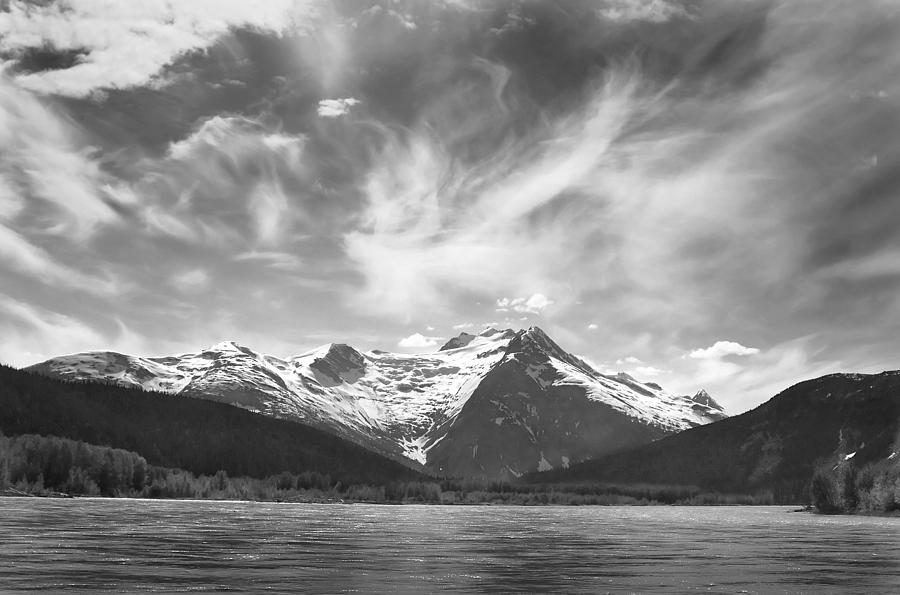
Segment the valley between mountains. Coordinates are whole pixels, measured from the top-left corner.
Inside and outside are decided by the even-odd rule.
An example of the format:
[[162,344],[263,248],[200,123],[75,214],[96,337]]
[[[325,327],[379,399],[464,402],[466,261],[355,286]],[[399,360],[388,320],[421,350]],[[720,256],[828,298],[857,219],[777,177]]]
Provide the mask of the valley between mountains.
[[221,402],[275,418],[302,422],[434,475],[492,480],[514,479],[530,472],[565,469],[577,463],[640,445],[727,417],[724,411],[704,390],[691,397],[671,394],[656,384],[641,382],[625,374],[605,375],[560,347],[538,327],[518,331],[489,329],[477,335],[463,333],[432,354],[404,355],[378,351],[361,352],[348,345],[330,344],[287,359],[262,354],[232,342],[221,343],[196,353],[149,358],[104,351],[61,356],[33,366],[28,370],[64,380],[104,381],[132,387]]

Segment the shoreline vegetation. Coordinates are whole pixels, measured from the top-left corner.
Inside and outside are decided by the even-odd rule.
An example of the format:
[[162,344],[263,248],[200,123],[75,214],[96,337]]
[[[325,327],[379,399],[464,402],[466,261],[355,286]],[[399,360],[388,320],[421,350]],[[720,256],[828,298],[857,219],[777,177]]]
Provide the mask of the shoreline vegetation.
[[706,492],[693,486],[639,484],[635,485],[584,484],[528,484],[446,479],[395,481],[380,485],[345,483],[319,472],[281,473],[263,478],[233,477],[221,470],[213,475],[195,474],[189,471],[151,465],[138,453],[58,437],[27,434],[10,437],[0,434],[0,495],[60,497],[88,496],[165,499],[230,500],[310,503],[440,504],[447,505],[496,504],[501,505],[756,505],[776,504],[770,491],[753,494],[725,494]]
[[852,514],[900,516],[900,436],[898,436],[890,457],[862,465],[856,465],[853,453],[839,455],[836,462],[824,462],[817,465],[811,482],[810,491],[812,503],[816,510],[823,514]]
[[138,499],[298,503],[476,505],[655,506],[659,505],[694,506],[778,505],[801,506],[792,512],[900,517],[900,460],[896,457],[858,467],[844,454],[835,465],[820,463],[810,483],[809,502],[783,502],[776,499],[770,489],[751,494],[730,494],[706,491],[694,486],[650,484],[619,485],[596,483],[562,484],[541,484],[453,479],[394,481],[380,485],[344,483],[320,472],[281,473],[263,478],[233,477],[220,470],[212,476],[148,464],[142,456],[134,452],[52,436],[27,434],[9,437],[0,433],[0,497],[78,498],[85,497]]

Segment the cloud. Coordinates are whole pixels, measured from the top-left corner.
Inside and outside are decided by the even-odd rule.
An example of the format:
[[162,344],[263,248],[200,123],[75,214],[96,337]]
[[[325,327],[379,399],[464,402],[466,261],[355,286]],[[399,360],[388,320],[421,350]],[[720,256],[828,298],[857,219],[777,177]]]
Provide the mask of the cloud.
[[289,199],[277,179],[263,181],[255,186],[249,200],[248,210],[254,214],[256,238],[258,244],[270,246],[278,245],[284,233],[290,212]]
[[607,368],[607,366],[598,363],[587,356],[580,354],[575,354],[575,357],[579,358],[586,363],[592,368],[597,371],[603,374],[615,374],[616,372]]
[[407,337],[403,338],[398,342],[398,346],[405,348],[416,349],[435,347],[439,344],[441,338],[437,337],[425,336],[419,333],[415,333]]
[[523,15],[521,6],[514,6],[506,15],[505,23],[500,27],[491,28],[490,31],[493,35],[500,36],[513,32],[520,32],[536,25],[537,21],[533,18],[529,17]]
[[516,312],[538,314],[542,312],[547,307],[554,303],[542,294],[537,293],[527,298],[522,297],[512,298],[499,298],[496,303],[498,312],[505,312],[511,309]]
[[[738,364],[721,359],[677,359],[670,362],[673,368],[666,378],[667,388],[686,394],[692,394],[701,387],[706,389],[730,412],[742,412],[769,399],[797,382],[836,372],[852,370],[870,373],[881,371],[885,362],[851,363],[828,357],[820,336],[805,336],[775,345]],[[855,359],[859,354],[851,354]]]
[[619,359],[614,362],[618,365],[629,364],[639,364],[644,363],[642,360],[634,356],[629,356],[623,359]]
[[[99,349],[105,346],[103,335],[95,329],[69,316],[29,304],[0,293],[0,333],[5,338],[0,344],[0,361],[8,365],[19,366],[31,365],[43,359],[45,354],[57,355],[83,349],[87,344]],[[29,345],[29,350],[22,350],[21,345]]]
[[360,103],[358,99],[350,97],[351,98],[331,99],[324,99],[319,101],[317,112],[320,117],[333,118],[348,114],[352,107]]
[[116,296],[128,291],[129,287],[124,283],[118,282],[106,275],[94,275],[83,272],[79,269],[61,264],[58,259],[44,249],[34,244],[20,234],[0,224],[0,271],[11,271],[23,275],[40,284],[63,288],[68,291],[103,296]]
[[667,371],[651,366],[639,366],[632,369],[632,373],[638,377],[644,378],[647,377],[656,377],[665,373]]
[[586,328],[591,331],[596,330],[599,328],[597,324],[593,323],[589,323]]
[[705,348],[695,349],[690,352],[689,357],[697,359],[720,359],[724,357],[732,355],[740,356],[755,355],[761,351],[757,348],[746,347],[736,342],[730,341],[718,341],[710,347]]
[[204,291],[210,285],[210,275],[205,271],[201,269],[191,269],[175,275],[171,279],[171,284],[181,291],[191,293]]
[[25,202],[21,194],[12,182],[6,179],[2,173],[0,173],[0,220],[8,221],[14,218],[17,214],[21,212],[25,205]]
[[355,21],[354,25],[358,26],[361,21],[366,21],[370,25],[381,20],[399,25],[403,29],[411,31],[417,29],[418,27],[411,14],[402,12],[392,9],[386,9],[379,5],[376,5],[361,12],[360,18]]
[[0,15],[0,52],[21,57],[27,49],[48,48],[56,52],[77,52],[79,58],[63,68],[18,73],[15,82],[23,88],[38,92],[83,97],[99,89],[124,88],[146,85],[167,65],[180,55],[193,50],[206,48],[233,27],[247,27],[261,30],[279,32],[307,26],[313,18],[317,3],[300,0],[271,0],[260,6],[234,0],[219,1],[199,0],[172,3],[156,1],[136,3],[101,0],[74,0],[38,4],[13,0]]
[[219,150],[226,146],[230,139],[240,133],[241,128],[245,126],[252,126],[253,122],[244,118],[228,116],[214,116],[202,122],[187,138],[170,143],[167,152],[169,157],[176,160],[183,160],[191,158],[205,150]]
[[470,322],[466,322],[464,323],[457,324],[452,326],[452,329],[457,330],[464,330],[473,328],[475,325]]
[[897,278],[900,277],[900,246],[890,246],[872,253],[856,256],[849,256],[833,264],[824,267],[818,271],[817,275],[826,282],[841,281],[855,282]]
[[[119,216],[104,200],[100,187],[108,180],[95,160],[91,148],[83,146],[84,139],[66,117],[29,93],[17,88],[5,77],[0,74],[0,144],[3,148],[3,158],[0,162],[0,176],[4,181],[0,198],[7,206],[3,209],[10,217],[13,213],[25,217],[34,214],[36,219],[42,210],[52,209],[53,225],[43,229],[59,235],[83,237],[92,231],[97,224],[114,222]],[[28,196],[27,202],[12,198],[12,196]]]
[[261,143],[269,153],[283,156],[289,159],[297,157],[302,150],[307,139],[304,135],[288,135],[278,131],[268,131],[264,125],[258,121],[245,116],[217,115],[204,120],[186,137],[168,144],[167,154],[172,160],[185,161],[213,153],[236,156],[238,151],[234,148],[248,142]]
[[294,255],[282,252],[249,251],[238,254],[234,258],[235,261],[257,263],[267,268],[285,271],[299,271],[302,267],[302,260]]
[[684,7],[668,0],[606,0],[605,7],[597,10],[598,14],[603,18],[618,24],[644,21],[652,23],[664,23],[675,18],[682,18],[690,16]]
[[142,175],[131,187],[144,198],[137,210],[147,226],[153,231],[194,243],[210,243],[224,249],[249,248],[245,252],[279,252],[271,249],[280,244],[298,212],[286,186],[300,187],[304,182],[307,170],[303,160],[308,138],[301,134],[289,134],[269,128],[262,121],[244,116],[214,116],[200,122],[189,135],[169,144],[165,158],[144,164]]
[[[562,117],[502,149],[498,155],[463,170],[449,158],[450,142],[472,143],[496,115],[488,111],[470,110],[472,120],[448,129],[440,138],[432,131],[414,129],[407,139],[388,133],[383,154],[378,155],[362,189],[368,203],[363,227],[345,235],[348,256],[355,261],[366,280],[366,289],[359,297],[359,305],[378,303],[385,313],[416,311],[426,303],[440,303],[453,295],[443,289],[454,286],[459,291],[521,291],[540,278],[550,290],[565,292],[563,278],[584,256],[584,245],[603,222],[594,220],[583,208],[604,196],[593,196],[586,191],[597,186],[596,170],[611,160],[610,145],[645,102],[635,94],[640,81],[629,68],[614,69],[582,110]],[[583,207],[559,210],[550,204],[567,196],[584,201]],[[495,105],[494,93],[486,91],[484,97],[471,99]],[[547,304],[537,300],[527,311],[538,312]]]

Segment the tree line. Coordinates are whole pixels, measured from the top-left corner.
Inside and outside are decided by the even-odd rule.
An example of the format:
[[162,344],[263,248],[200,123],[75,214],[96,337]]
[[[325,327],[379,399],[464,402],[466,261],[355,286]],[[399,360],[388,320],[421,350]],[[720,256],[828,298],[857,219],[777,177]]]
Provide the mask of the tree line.
[[528,485],[503,482],[483,482],[475,480],[395,481],[377,485],[353,483],[345,484],[326,474],[310,471],[295,473],[286,471],[263,478],[231,477],[224,469],[209,475],[151,465],[138,453],[58,437],[29,434],[9,437],[0,434],[0,493],[47,495],[246,500],[300,502],[337,502],[452,504],[565,505],[678,504],[771,504],[771,494],[727,495],[702,492],[695,487],[655,485],[616,486],[597,484],[563,485]]

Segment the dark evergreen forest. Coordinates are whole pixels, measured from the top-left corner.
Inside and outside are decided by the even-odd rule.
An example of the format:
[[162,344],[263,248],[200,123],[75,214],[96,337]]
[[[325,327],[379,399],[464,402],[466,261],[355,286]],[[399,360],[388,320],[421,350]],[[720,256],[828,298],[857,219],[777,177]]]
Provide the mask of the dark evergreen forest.
[[263,478],[283,472],[297,473],[312,472],[329,476],[334,483],[383,484],[395,481],[424,479],[417,471],[333,435],[299,423],[271,418],[221,403],[100,383],[79,383],[56,380],[0,365],[0,431],[9,436],[32,434],[57,437],[131,451],[145,458],[148,464],[168,468],[180,468],[196,474],[213,475],[222,470],[229,475]]

